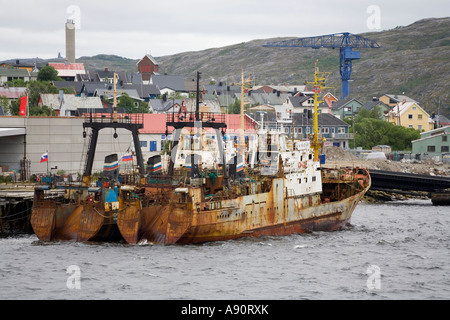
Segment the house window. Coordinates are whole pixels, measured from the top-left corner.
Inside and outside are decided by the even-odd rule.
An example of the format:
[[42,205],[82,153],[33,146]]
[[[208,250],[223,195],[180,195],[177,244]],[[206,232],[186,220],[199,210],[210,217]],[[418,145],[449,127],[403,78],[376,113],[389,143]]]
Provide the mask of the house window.
[[422,125],[418,125],[418,130],[422,130]]
[[140,141],[140,144],[141,148],[146,148],[147,146],[147,141]]
[[441,146],[441,152],[449,152],[449,146]]
[[435,152],[435,146],[427,146],[427,152]]
[[412,114],[408,114],[408,119],[413,119],[413,115]]
[[423,119],[423,115],[422,114],[418,114],[418,116],[417,116],[419,120],[422,120]]
[[344,111],[349,112],[353,111],[352,110],[352,108],[350,107],[344,107]]
[[447,142],[447,137],[448,136],[444,135],[442,137],[442,142]]

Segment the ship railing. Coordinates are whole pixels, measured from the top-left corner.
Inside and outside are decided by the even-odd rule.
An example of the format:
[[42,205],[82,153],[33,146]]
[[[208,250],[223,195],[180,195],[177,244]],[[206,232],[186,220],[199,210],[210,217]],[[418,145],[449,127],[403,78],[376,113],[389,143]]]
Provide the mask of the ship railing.
[[114,113],[94,113],[83,113],[84,123],[112,123],[114,122],[128,124],[144,124],[144,114],[140,113],[117,113],[115,118]]
[[198,121],[208,124],[209,123],[215,123],[217,124],[226,122],[225,114],[219,114],[208,112],[198,112],[198,118],[196,112],[179,112],[175,113],[170,113],[166,114],[166,121],[170,123],[186,123]]

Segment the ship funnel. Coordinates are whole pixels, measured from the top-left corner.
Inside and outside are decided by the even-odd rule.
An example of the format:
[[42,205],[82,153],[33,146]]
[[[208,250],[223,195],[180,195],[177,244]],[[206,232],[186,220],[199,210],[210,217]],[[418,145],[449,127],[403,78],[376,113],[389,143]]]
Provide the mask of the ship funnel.
[[160,174],[162,173],[162,169],[161,164],[162,164],[160,155],[156,155],[149,158],[147,162],[147,173],[150,174]]
[[118,181],[119,179],[118,155],[116,154],[111,154],[105,157],[104,166],[102,177],[110,180],[114,180]]

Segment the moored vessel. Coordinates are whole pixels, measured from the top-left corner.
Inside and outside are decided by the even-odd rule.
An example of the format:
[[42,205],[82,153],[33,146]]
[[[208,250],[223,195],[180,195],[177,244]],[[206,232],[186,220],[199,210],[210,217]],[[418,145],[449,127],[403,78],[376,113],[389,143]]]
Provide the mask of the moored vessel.
[[[320,146],[317,130],[317,89],[314,97],[315,101],[314,134],[312,141],[296,141],[289,139],[281,132],[261,129],[254,133],[245,135],[242,125],[237,144],[225,138],[226,126],[225,116],[199,111],[199,90],[197,90],[197,110],[191,113],[173,113],[167,115],[167,125],[174,128],[172,145],[169,154],[148,158],[146,171],[141,154],[137,154],[139,173],[132,183],[125,184],[120,176],[103,175],[101,183],[94,187],[90,182],[93,156],[96,141],[94,133],[104,127],[118,127],[119,122],[114,118],[109,122],[102,120],[102,126],[92,120],[85,125],[93,130],[82,184],[71,192],[65,187],[64,196],[53,199],[49,196],[50,188],[46,186],[36,188],[35,201],[31,223],[40,240],[74,240],[79,241],[120,239],[132,244],[144,241],[169,244],[178,243],[198,243],[233,239],[249,236],[284,235],[314,231],[332,231],[340,229],[349,222],[353,211],[370,186],[370,174],[365,168],[321,168],[318,153]],[[138,135],[139,123],[131,122],[126,127],[132,132],[136,152],[140,152]],[[325,84],[315,67],[315,89]],[[105,161],[105,168],[115,168],[113,156]],[[241,117],[243,114],[243,98],[241,104]],[[242,74],[242,88],[245,82]]]

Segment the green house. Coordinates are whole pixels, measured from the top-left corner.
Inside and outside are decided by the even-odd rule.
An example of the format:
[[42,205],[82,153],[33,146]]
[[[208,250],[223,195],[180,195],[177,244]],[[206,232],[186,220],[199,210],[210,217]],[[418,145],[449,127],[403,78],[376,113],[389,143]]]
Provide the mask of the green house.
[[421,133],[421,138],[417,140],[412,141],[412,153],[425,153],[429,155],[436,156],[441,156],[446,153],[450,153],[450,126],[447,126]]
[[357,114],[359,110],[363,105],[361,102],[356,99],[348,97],[344,98],[346,99],[339,100],[332,103],[332,108],[331,110],[333,115],[337,116],[339,119],[343,119]]

